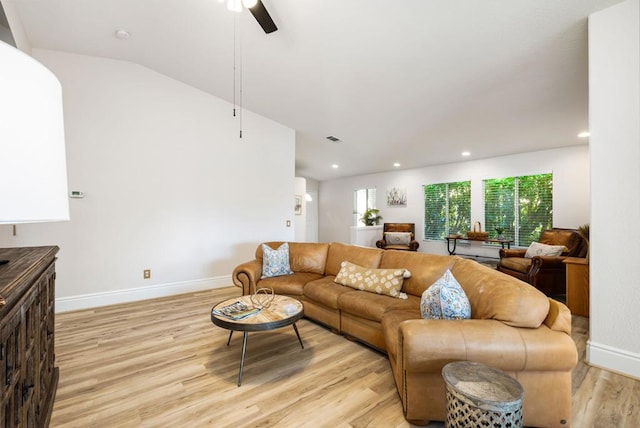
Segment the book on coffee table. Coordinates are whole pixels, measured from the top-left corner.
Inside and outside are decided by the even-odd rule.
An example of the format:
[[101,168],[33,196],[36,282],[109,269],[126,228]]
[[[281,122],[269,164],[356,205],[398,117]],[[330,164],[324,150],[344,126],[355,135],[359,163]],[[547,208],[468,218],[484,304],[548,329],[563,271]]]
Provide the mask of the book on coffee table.
[[233,320],[238,320],[246,318],[256,314],[260,312],[260,309],[247,306],[247,305],[239,301],[233,303],[219,308],[215,308],[211,311],[216,315],[224,316]]

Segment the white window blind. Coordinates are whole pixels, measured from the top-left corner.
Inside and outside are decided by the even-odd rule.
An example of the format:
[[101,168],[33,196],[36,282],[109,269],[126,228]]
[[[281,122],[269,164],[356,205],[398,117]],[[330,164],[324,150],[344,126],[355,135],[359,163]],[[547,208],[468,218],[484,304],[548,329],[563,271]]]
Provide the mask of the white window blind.
[[471,205],[471,181],[455,182],[424,185],[424,213],[425,217],[424,228],[424,239],[440,240],[451,234],[464,234],[470,229]]
[[516,246],[527,246],[538,239],[542,231],[552,227],[553,207],[553,184],[552,173],[496,179],[488,179],[483,181],[485,197],[485,230],[489,232],[491,237],[495,237],[497,233],[496,228],[502,228],[504,237],[513,239]]

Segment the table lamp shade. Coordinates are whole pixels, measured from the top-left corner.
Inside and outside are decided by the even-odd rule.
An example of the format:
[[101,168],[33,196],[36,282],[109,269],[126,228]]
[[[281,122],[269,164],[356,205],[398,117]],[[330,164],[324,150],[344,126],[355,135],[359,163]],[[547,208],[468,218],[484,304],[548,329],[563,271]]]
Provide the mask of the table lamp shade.
[[61,85],[53,73],[31,57],[0,41],[0,223],[11,224],[69,220],[62,97]]

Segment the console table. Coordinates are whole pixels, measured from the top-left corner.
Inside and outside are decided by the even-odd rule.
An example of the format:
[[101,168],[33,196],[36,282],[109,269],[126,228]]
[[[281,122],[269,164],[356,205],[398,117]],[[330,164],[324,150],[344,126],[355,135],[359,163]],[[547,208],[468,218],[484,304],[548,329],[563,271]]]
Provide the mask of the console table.
[[0,425],[7,427],[48,427],[59,377],[58,369],[55,365],[54,340],[55,257],[59,247],[33,247],[26,248],[0,249],[0,259],[8,259],[8,263],[0,266]]
[[[466,237],[460,236],[447,236],[445,238],[447,242],[447,250],[450,255],[455,255],[457,245],[457,241],[461,240],[464,241],[476,241],[488,243],[499,243],[504,250],[505,247],[510,250],[510,246],[513,240],[501,239],[489,239],[491,238],[483,239],[471,239]],[[451,243],[453,243],[453,247],[451,247]]]

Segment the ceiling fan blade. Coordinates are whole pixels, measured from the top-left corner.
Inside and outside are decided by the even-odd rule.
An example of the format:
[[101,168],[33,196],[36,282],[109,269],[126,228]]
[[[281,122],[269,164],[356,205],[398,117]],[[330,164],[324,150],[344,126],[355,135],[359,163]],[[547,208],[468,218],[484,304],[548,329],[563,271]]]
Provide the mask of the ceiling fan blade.
[[274,32],[278,29],[264,5],[261,0],[258,0],[256,5],[250,8],[249,10],[263,29],[267,34]]

